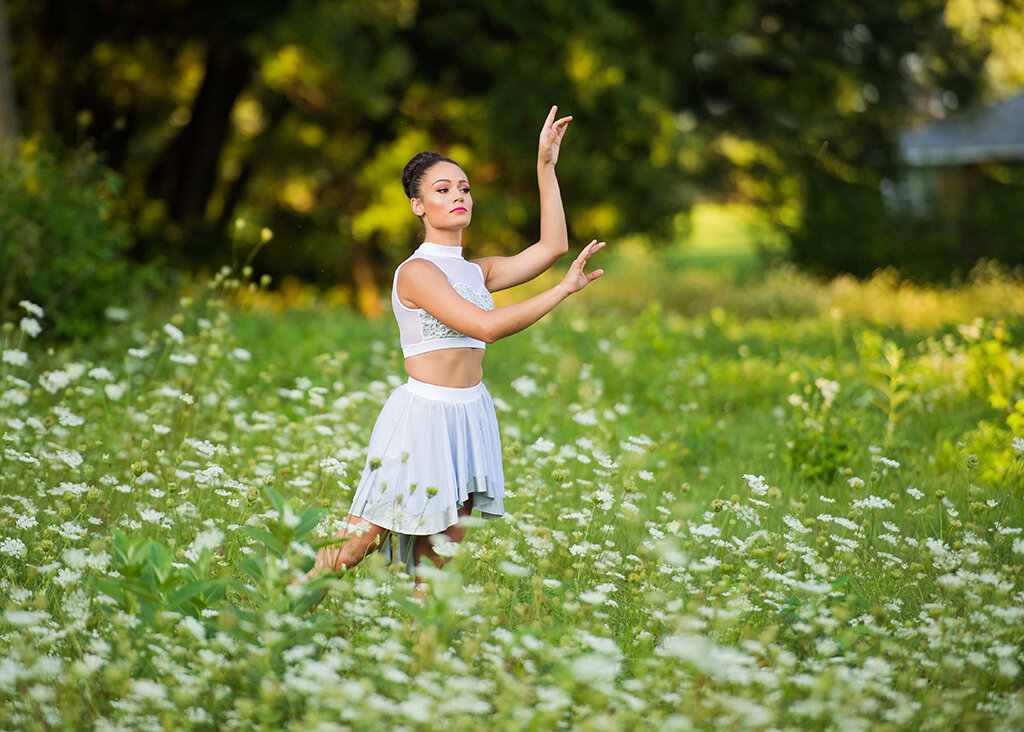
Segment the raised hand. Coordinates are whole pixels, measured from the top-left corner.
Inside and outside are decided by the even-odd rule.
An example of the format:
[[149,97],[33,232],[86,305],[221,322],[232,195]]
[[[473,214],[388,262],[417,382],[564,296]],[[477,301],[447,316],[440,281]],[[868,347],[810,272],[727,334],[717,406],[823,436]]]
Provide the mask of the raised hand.
[[579,291],[592,281],[603,275],[603,269],[598,269],[588,274],[583,271],[590,257],[605,246],[605,242],[599,242],[593,239],[581,252],[574,261],[560,284],[571,294]]
[[571,115],[555,120],[557,106],[552,106],[541,130],[538,151],[538,160],[539,164],[554,166],[557,162],[560,144],[568,124],[572,119]]

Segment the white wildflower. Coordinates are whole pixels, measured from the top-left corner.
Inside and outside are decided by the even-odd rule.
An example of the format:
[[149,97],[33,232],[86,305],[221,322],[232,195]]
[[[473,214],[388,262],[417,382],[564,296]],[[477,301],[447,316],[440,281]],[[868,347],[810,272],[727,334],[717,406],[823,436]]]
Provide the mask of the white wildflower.
[[205,640],[206,634],[205,627],[195,618],[191,616],[185,616],[178,622],[178,628],[182,629],[190,634],[200,641]]
[[830,405],[832,403],[840,388],[840,385],[835,381],[822,378],[815,379],[815,384],[822,393],[826,405]]
[[709,523],[705,523],[690,530],[692,535],[711,537],[715,537],[719,536],[720,532],[719,528]]
[[28,354],[23,351],[15,349],[5,349],[2,353],[2,362],[14,366],[24,366],[28,361]]
[[879,461],[884,465],[888,467],[895,468],[901,467],[899,462],[883,456],[884,457],[879,457]]
[[164,325],[164,331],[172,341],[178,344],[183,344],[185,339],[182,331],[172,324],[169,323]]
[[83,458],[81,454],[74,450],[58,449],[56,458],[70,467],[75,468],[79,467],[83,462]]
[[4,614],[5,620],[12,625],[24,627],[31,626],[37,626],[50,618],[49,612],[41,610],[36,611],[28,610],[7,610]]
[[644,470],[640,470],[638,473],[638,477],[642,480],[646,482],[652,482],[654,479],[654,475],[650,471]]
[[236,348],[231,351],[231,357],[239,361],[246,362],[251,361],[251,353],[247,350],[243,348]]
[[848,484],[850,488],[858,489],[864,487],[865,483],[861,478],[855,476],[848,479]]
[[58,421],[63,426],[72,427],[84,425],[84,419],[74,414],[66,408],[58,406],[54,408],[54,412],[58,415]]
[[148,508],[139,510],[139,517],[144,521],[156,524],[160,523],[164,517],[164,514],[154,509]]
[[72,540],[80,539],[85,536],[85,530],[79,525],[72,521],[66,521],[56,528],[56,530],[60,535],[67,539]]
[[326,475],[344,475],[347,469],[347,464],[332,457],[328,457],[321,460],[319,464],[321,468]]
[[39,323],[36,319],[26,317],[21,319],[20,326],[21,331],[33,338],[37,337],[42,331],[42,329]]
[[45,314],[43,308],[27,300],[22,300],[18,304],[28,313],[38,318],[43,318]]
[[595,410],[591,409],[576,413],[572,418],[574,422],[584,426],[593,426],[598,424],[598,421]]
[[498,569],[504,573],[512,576],[521,577],[525,577],[530,574],[530,570],[526,567],[514,563],[503,559],[498,565]]
[[1024,438],[1020,437],[1014,437],[1012,443],[1012,447],[1015,452],[1020,453],[1024,453]]
[[812,531],[796,518],[788,514],[783,516],[783,520],[789,528],[799,533],[806,533]]
[[576,658],[571,662],[570,667],[574,678],[584,682],[604,681],[609,682],[615,679],[620,670],[620,662],[602,653],[587,653]]
[[445,557],[453,557],[458,554],[460,547],[459,543],[445,539],[443,534],[439,535],[432,535],[430,538],[432,548],[435,554]]
[[530,447],[535,451],[545,453],[550,453],[555,447],[555,443],[543,437],[539,437]]
[[746,480],[751,491],[756,495],[765,495],[768,490],[768,486],[765,482],[764,476],[748,474],[744,474],[742,477]]
[[25,391],[18,389],[10,389],[1,394],[0,395],[0,406],[2,406],[10,404],[16,406],[24,405],[28,399],[27,393]]
[[137,679],[131,681],[131,695],[141,699],[162,700],[167,698],[167,690],[165,686],[157,682],[146,679]]
[[867,498],[858,500],[852,503],[852,507],[875,508],[894,508],[894,504],[887,499],[879,497],[870,494]]
[[654,652],[657,656],[675,658],[691,664],[704,673],[730,683],[748,684],[758,677],[755,659],[732,647],[719,645],[701,635],[690,633],[677,633],[665,637]]
[[913,487],[906,488],[906,493],[917,500],[919,500],[925,495],[921,491]]
[[510,383],[513,388],[520,396],[528,397],[534,394],[538,391],[538,386],[535,380],[528,376],[524,375],[517,378]]
[[88,373],[88,375],[95,380],[111,381],[115,380],[113,375],[106,367],[98,367],[91,369]]
[[48,392],[53,394],[67,386],[71,383],[71,379],[67,372],[62,370],[57,370],[52,372],[45,372],[39,379],[40,385]]
[[26,545],[19,539],[15,537],[6,537],[0,545],[0,552],[8,556],[16,558],[24,558],[27,551]]
[[104,387],[104,392],[109,399],[113,401],[117,401],[123,396],[125,389],[121,384],[106,384]]
[[211,551],[217,548],[223,540],[226,534],[218,528],[214,527],[203,531],[198,532],[195,538],[185,553],[186,557],[191,561],[196,561],[202,551],[207,550]]
[[61,568],[53,581],[64,587],[79,581],[81,577],[81,572],[77,570],[69,568]]

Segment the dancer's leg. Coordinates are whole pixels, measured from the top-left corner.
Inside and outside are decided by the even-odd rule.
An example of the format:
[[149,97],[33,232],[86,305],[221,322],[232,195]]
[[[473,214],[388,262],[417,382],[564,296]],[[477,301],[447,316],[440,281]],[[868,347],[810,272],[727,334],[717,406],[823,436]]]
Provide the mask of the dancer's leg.
[[[413,554],[415,565],[417,569],[423,562],[428,561],[436,567],[441,568],[450,561],[450,557],[441,556],[435,553],[433,549],[432,536],[442,536],[450,542],[459,543],[464,539],[467,529],[461,522],[457,522],[440,533],[433,535],[421,535],[416,537],[413,546]],[[470,494],[465,503],[458,513],[460,518],[469,516],[472,511],[474,495]],[[425,592],[425,586],[417,572],[415,579],[414,598],[422,599]]]
[[354,567],[368,554],[377,549],[386,538],[389,531],[358,516],[349,514],[342,529],[334,535],[333,539],[345,539],[338,543],[323,547],[319,551],[313,567],[306,575],[311,578],[321,573]]

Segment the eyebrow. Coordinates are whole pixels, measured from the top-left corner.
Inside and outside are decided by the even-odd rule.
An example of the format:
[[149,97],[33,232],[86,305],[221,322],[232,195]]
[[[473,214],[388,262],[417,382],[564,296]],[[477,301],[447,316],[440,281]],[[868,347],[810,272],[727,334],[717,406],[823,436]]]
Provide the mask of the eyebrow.
[[[447,183],[451,183],[451,179],[439,179],[435,181],[432,185],[435,185],[443,182]],[[462,183],[468,183],[468,180],[464,179],[463,179],[458,182]]]

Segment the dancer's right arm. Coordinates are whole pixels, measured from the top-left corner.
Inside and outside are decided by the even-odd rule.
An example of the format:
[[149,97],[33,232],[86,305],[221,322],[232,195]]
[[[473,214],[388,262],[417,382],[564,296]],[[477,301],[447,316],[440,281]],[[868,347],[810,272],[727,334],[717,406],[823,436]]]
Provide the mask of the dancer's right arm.
[[538,321],[568,296],[580,290],[603,273],[601,269],[585,274],[584,269],[590,257],[606,245],[594,240],[583,249],[559,284],[526,300],[490,311],[485,310],[461,297],[452,287],[444,274],[436,265],[421,259],[408,262],[400,269],[397,285],[399,296],[405,304],[425,310],[447,326],[465,335],[490,343],[518,332]]

